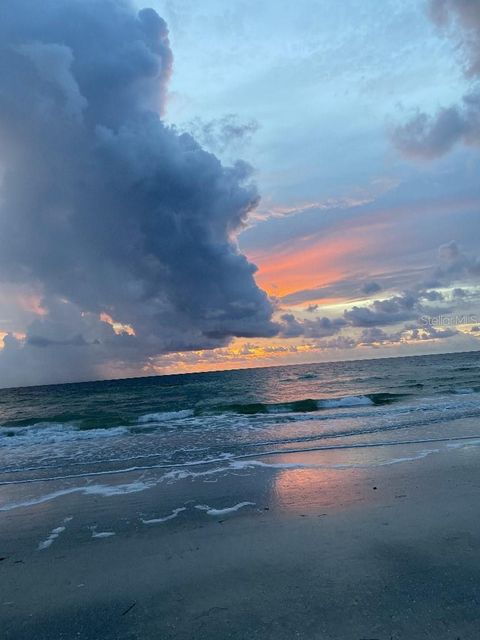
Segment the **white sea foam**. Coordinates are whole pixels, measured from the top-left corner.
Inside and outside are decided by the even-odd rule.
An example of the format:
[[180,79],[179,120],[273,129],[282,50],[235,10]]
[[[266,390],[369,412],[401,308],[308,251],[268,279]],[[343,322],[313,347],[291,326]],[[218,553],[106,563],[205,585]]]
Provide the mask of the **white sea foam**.
[[[120,475],[128,473],[161,469],[173,469],[173,474],[183,467],[192,467],[201,466],[218,462],[224,462],[233,458],[233,454],[226,453],[214,458],[176,464],[174,463],[164,463],[149,465],[138,465],[129,467],[110,470],[106,470],[86,472],[63,475],[15,480],[0,481],[0,486],[27,484],[35,484],[47,482],[85,478]],[[168,473],[163,477],[168,480]],[[202,472],[197,475],[204,475]],[[0,507],[1,512],[3,507]]]
[[38,550],[42,550],[46,549],[51,546],[52,543],[58,538],[61,533],[65,531],[66,527],[64,526],[54,528],[48,538],[42,542],[38,545]]
[[387,466],[400,463],[414,461],[423,459],[430,455],[435,453],[439,453],[440,449],[427,449],[418,452],[411,456],[406,456],[402,457],[394,458],[378,463],[378,466]]
[[471,447],[480,446],[480,439],[474,439],[467,442],[452,442],[447,444],[446,446],[453,449],[466,448]]
[[[235,455],[230,453],[226,453],[214,458],[178,463],[165,463],[149,465],[140,465],[116,469],[47,477],[15,480],[1,481],[0,486],[15,485],[41,484],[46,482],[121,475],[134,472],[144,472],[170,469],[165,474],[147,482],[143,482],[113,485],[90,485],[68,489],[66,493],[77,492],[102,494],[106,497],[139,491],[151,488],[160,482],[171,482],[188,478],[193,478],[217,474],[231,468],[240,460],[250,460],[257,457],[269,457],[277,455],[300,454],[314,452],[385,447],[441,442],[477,440],[479,435],[448,437],[354,443],[325,445],[287,449],[259,451],[254,454]],[[192,471],[196,468],[217,463],[230,463],[230,465],[198,471]],[[53,498],[64,495],[63,491],[51,493]],[[259,443],[260,445],[277,444],[279,441]],[[0,511],[10,510],[10,505],[0,507]],[[27,503],[19,503],[19,507]]]
[[149,423],[160,423],[173,420],[179,420],[194,416],[193,410],[188,409],[186,410],[172,411],[151,413],[143,415],[138,418],[138,423],[142,424]]
[[171,520],[175,518],[182,512],[186,510],[186,507],[181,507],[173,510],[172,513],[167,516],[158,518],[150,519],[141,519],[141,521],[145,524],[157,524],[165,522]]
[[[162,480],[169,482],[181,480],[189,478],[194,479],[199,477],[203,477],[223,473],[229,469],[231,465],[221,467],[217,467],[203,471],[195,471],[191,470],[191,466],[199,466],[197,465],[187,465],[183,468],[173,469],[162,476]],[[214,461],[218,462],[219,460]]]
[[210,507],[209,505],[195,505],[195,508],[202,511],[205,511],[208,515],[213,516],[225,515],[226,514],[238,511],[238,510],[247,506],[254,506],[257,504],[254,502],[244,501],[233,506],[219,509]]
[[92,538],[95,539],[102,539],[111,537],[116,535],[115,532],[108,531],[98,532],[96,530],[92,530]]
[[72,517],[68,517],[63,520],[62,525],[53,529],[48,537],[44,541],[40,542],[38,546],[38,550],[44,550],[50,547],[53,543],[66,529],[66,524],[72,520]]
[[8,503],[0,506],[0,512],[10,511],[18,508],[34,506],[40,504],[68,495],[78,493],[88,495],[99,495],[105,497],[110,497],[143,491],[156,485],[160,481],[154,482],[148,482],[139,481],[130,483],[117,485],[89,485],[81,487],[71,487],[21,501]]
[[140,492],[150,488],[156,484],[155,482],[138,481],[134,482],[116,485],[95,485],[87,486],[81,489],[81,492],[87,495],[99,495],[105,497],[110,497]]
[[370,406],[375,404],[371,399],[366,396],[346,396],[341,398],[336,398],[328,400],[322,400],[318,402],[319,408],[337,408],[359,406]]
[[[442,450],[440,449],[420,449],[411,454],[399,457],[388,456],[365,463],[352,462],[338,463],[313,463],[306,461],[274,462],[275,455],[289,456],[296,454],[304,455],[309,453],[326,451],[364,449],[435,443],[443,443],[446,447],[459,448],[480,445],[480,435],[414,440],[392,441],[307,448],[265,452],[259,452],[252,456],[217,459],[213,461],[204,461],[173,468],[161,475],[152,477],[148,480],[139,480],[135,482],[119,484],[94,484],[78,487],[71,487],[20,501],[5,504],[0,507],[1,512],[38,505],[71,494],[98,495],[106,498],[144,491],[152,488],[164,482],[169,483],[187,479],[194,481],[199,478],[259,468],[276,469],[337,469],[370,468],[417,460]],[[209,464],[213,462],[223,462],[222,466],[208,468],[202,471],[194,470],[201,464]],[[164,464],[140,469],[153,471],[166,466]],[[163,522],[164,518],[159,518],[145,523]],[[166,519],[170,519],[178,514],[173,512]],[[268,461],[256,459],[260,457],[268,458]],[[124,473],[131,470],[121,470]]]
[[[437,396],[414,401],[410,404],[376,406],[368,396],[356,395],[320,400],[316,401],[319,411],[305,412],[294,410],[295,403],[274,405],[266,405],[266,413],[243,415],[232,413],[196,416],[192,409],[144,414],[139,418],[134,430],[153,429],[160,427],[176,429],[181,425],[185,429],[201,428],[203,433],[220,430],[236,431],[257,430],[275,423],[307,422],[314,421],[331,422],[341,420],[384,416],[385,421],[391,416],[430,412],[435,415],[441,415],[443,421],[447,413],[455,419],[454,411],[476,411],[480,410],[479,395],[472,387],[457,388],[455,395]],[[132,428],[125,426],[89,429],[80,429],[77,424],[67,423],[38,422],[32,425],[20,427],[10,427],[0,426],[0,449],[45,445],[57,445],[55,452],[61,457],[63,444],[67,448],[71,443],[84,441],[84,447],[90,447],[93,442],[99,439],[104,439],[116,446],[116,439],[121,439],[123,444],[125,436],[132,436]],[[149,457],[148,453],[139,457]],[[132,444],[135,440],[135,434],[132,438]]]
[[116,427],[105,429],[95,429],[81,430],[76,426],[71,424],[55,423],[37,423],[29,426],[8,428],[3,426],[0,430],[0,447],[24,446],[42,444],[53,444],[92,439],[117,437],[125,435],[129,433],[128,427]]
[[[315,469],[319,470],[324,469],[335,469],[339,470],[346,469],[361,469],[375,467],[387,466],[404,462],[414,461],[422,459],[434,453],[438,453],[441,449],[424,449],[416,452],[411,455],[400,457],[389,458],[367,463],[326,463],[290,462],[284,463],[266,462],[259,460],[243,460],[233,461],[230,466],[235,469],[240,470],[245,470],[252,469],[257,467],[275,469],[282,469],[286,470],[291,469]],[[303,453],[304,449],[298,452]],[[459,449],[462,444],[458,444]],[[467,443],[462,446],[468,446]]]

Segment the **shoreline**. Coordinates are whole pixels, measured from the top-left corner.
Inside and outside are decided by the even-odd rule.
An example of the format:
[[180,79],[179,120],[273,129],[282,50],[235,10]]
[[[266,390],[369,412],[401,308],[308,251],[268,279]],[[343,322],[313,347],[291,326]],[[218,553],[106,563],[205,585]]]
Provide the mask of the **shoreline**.
[[[125,467],[104,468],[108,465],[116,465],[121,462],[127,463],[137,460],[162,458],[163,453],[137,455],[90,462],[69,460],[66,468],[71,469],[78,466],[90,467],[90,469],[80,473],[69,472],[58,475],[26,477],[18,479],[0,479],[0,492],[5,489],[33,485],[39,485],[72,480],[86,480],[111,476],[127,476],[131,474],[165,472],[165,476],[204,467],[208,468],[214,465],[226,465],[223,470],[228,471],[228,466],[260,466],[264,464],[275,468],[275,458],[291,454],[294,465],[302,466],[302,462],[295,462],[295,457],[307,454],[318,454],[327,456],[324,464],[316,464],[319,468],[323,466],[329,467],[348,468],[363,465],[353,463],[347,457],[344,464],[335,465],[327,458],[343,452],[355,456],[357,452],[366,460],[366,466],[396,463],[397,458],[387,456],[384,462],[371,462],[366,452],[370,449],[391,450],[428,445],[443,445],[449,447],[475,445],[480,444],[480,431],[477,427],[477,419],[472,415],[460,419],[453,417],[442,422],[442,435],[436,435],[438,421],[432,420],[435,431],[427,431],[425,436],[412,436],[410,431],[396,427],[384,431],[382,441],[369,439],[379,434],[375,429],[349,434],[339,433],[312,435],[297,440],[273,441],[271,445],[280,447],[264,450],[260,449],[266,444],[261,442],[252,445],[256,450],[249,453],[225,454],[214,457],[182,462],[170,462],[162,461],[156,464],[137,464]],[[50,465],[15,469],[4,469],[0,474],[8,477],[16,473],[30,473],[51,469]],[[0,513],[10,510],[9,504],[4,505],[0,504]],[[355,437],[355,441],[345,442],[348,436]],[[270,463],[264,463],[258,459],[273,459]],[[433,454],[436,450],[425,450]],[[288,446],[292,444],[298,444],[293,448]]]

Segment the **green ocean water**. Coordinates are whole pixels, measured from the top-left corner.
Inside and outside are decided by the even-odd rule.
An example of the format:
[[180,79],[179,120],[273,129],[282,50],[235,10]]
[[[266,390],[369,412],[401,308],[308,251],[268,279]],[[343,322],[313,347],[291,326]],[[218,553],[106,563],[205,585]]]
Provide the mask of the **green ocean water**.
[[[288,451],[327,447],[361,447],[383,442],[401,442],[452,437],[450,425],[459,420],[480,417],[480,367],[477,353],[470,353],[254,369],[0,390],[0,483],[35,482],[46,478],[118,471],[123,469],[194,464]],[[464,435],[474,435],[472,426]]]

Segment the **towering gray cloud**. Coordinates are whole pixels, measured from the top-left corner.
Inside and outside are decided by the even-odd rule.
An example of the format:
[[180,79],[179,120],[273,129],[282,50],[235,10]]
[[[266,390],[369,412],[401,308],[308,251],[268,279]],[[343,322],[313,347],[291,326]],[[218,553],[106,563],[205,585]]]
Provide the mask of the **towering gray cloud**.
[[[430,159],[443,155],[459,142],[473,146],[480,146],[480,90],[475,87],[464,96],[459,104],[440,109],[437,114],[433,116],[419,111],[411,120],[396,129],[393,133],[393,141],[402,153],[419,158]],[[430,0],[429,8],[431,17],[441,30],[454,38],[463,54],[463,66],[466,76],[477,82],[480,77],[480,3],[476,0]]]
[[[252,278],[256,268],[237,249],[235,237],[259,199],[248,166],[240,161],[228,168],[187,134],[181,134],[162,122],[172,61],[166,24],[152,8],[136,12],[130,0],[19,0],[0,4],[0,165],[3,174],[0,205],[0,279],[5,282],[33,283],[43,291],[48,314],[23,347],[14,344],[16,354],[56,348],[96,351],[91,366],[106,358],[105,322],[98,322],[92,330],[92,318],[106,311],[115,321],[133,326],[136,336],[130,336],[129,353],[144,357],[168,351],[211,348],[227,343],[232,336],[269,336],[275,333],[270,302]],[[69,305],[76,319],[62,317],[63,337],[47,336],[50,326],[60,332],[57,320],[59,301]],[[107,326],[112,355],[124,336],[118,336]],[[0,358],[6,362],[13,337]]]

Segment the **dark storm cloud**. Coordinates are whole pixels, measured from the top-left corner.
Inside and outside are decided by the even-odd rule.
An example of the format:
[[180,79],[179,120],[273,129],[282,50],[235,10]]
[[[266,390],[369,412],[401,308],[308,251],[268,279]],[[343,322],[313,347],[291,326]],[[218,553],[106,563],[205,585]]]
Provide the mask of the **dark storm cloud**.
[[[233,336],[273,336],[270,301],[254,282],[255,267],[239,252],[234,238],[259,199],[247,164],[240,162],[225,168],[215,156],[203,150],[191,136],[166,126],[161,119],[173,62],[166,24],[151,8],[136,12],[129,0],[18,0],[0,5],[0,165],[4,171],[0,210],[0,280],[42,286],[49,315],[42,322],[42,334],[30,331],[25,350],[44,340],[44,351],[92,332],[91,324],[85,329],[85,316],[62,318],[66,336],[46,336],[49,325],[59,332],[56,299],[69,302],[72,313],[98,315],[104,310],[117,321],[134,326],[139,353],[152,355],[161,352],[215,347],[226,343]],[[98,323],[87,343],[105,340],[105,323]],[[114,343],[117,337],[107,328]]]
[[343,317],[333,318],[323,317],[312,320],[308,319],[299,319],[293,314],[287,313],[280,316],[281,324],[280,336],[286,338],[304,337],[310,339],[318,339],[333,336],[340,333],[344,328],[359,328],[364,327],[376,329],[380,326],[393,325],[418,318],[424,310],[420,302],[420,294],[405,293],[383,300],[376,300],[367,306],[354,306],[344,311]]
[[[480,146],[480,93],[478,88],[465,94],[459,104],[440,109],[437,114],[433,116],[419,111],[411,120],[396,129],[393,133],[393,141],[400,151],[413,157],[430,159],[443,155],[459,142],[473,146]],[[439,28],[455,40],[464,54],[463,63],[465,75],[473,80],[480,79],[480,3],[476,0],[430,0],[430,15]]]
[[411,340],[421,340],[426,341],[434,339],[446,339],[459,334],[458,330],[453,327],[439,328],[429,324],[422,323],[421,326],[415,325],[407,325],[404,329],[411,332],[409,338]]
[[308,319],[300,321],[292,314],[288,313],[282,315],[280,319],[282,321],[280,337],[290,338],[302,336],[308,338],[321,338],[334,335],[340,331],[347,324],[345,320],[341,318],[333,319],[326,317],[317,318],[313,320]]
[[378,327],[368,327],[363,329],[361,334],[358,340],[358,344],[364,346],[373,346],[385,343],[395,342],[399,340],[401,333],[397,332],[388,334],[382,329]]
[[367,306],[356,306],[344,311],[343,316],[347,323],[354,327],[371,327],[392,325],[407,321],[418,319],[423,314],[433,315],[442,313],[451,310],[444,305],[438,308],[432,306],[427,303],[435,302],[444,303],[444,297],[440,291],[418,288],[381,300],[376,300]]
[[344,317],[347,322],[355,327],[369,327],[379,325],[397,324],[397,323],[415,318],[418,314],[416,308],[417,298],[410,294],[398,295],[385,300],[375,300],[370,306],[354,306],[350,309],[344,312]]
[[428,324],[417,324],[411,323],[403,326],[400,330],[390,333],[385,332],[384,330],[378,327],[368,327],[363,330],[357,342],[358,346],[379,347],[386,344],[438,340],[446,339],[458,335],[458,331],[453,328],[437,328]]
[[337,349],[342,350],[347,349],[351,349],[356,348],[357,344],[356,340],[351,337],[347,336],[338,336],[323,340],[319,344],[319,346],[324,349]]

